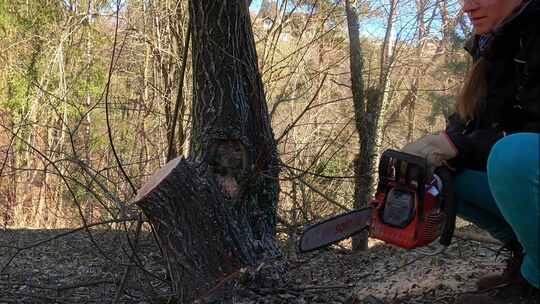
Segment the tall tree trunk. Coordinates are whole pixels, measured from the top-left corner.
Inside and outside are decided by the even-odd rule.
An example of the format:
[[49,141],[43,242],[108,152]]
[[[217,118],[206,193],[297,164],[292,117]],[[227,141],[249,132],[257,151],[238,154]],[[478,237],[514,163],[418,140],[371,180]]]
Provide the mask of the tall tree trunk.
[[[91,127],[92,121],[91,116],[92,98],[89,90],[87,90],[85,98],[85,105],[87,113],[82,119],[81,123],[83,132],[82,140],[83,152],[82,158],[86,161],[89,166],[92,166],[91,157],[90,158]],[[85,22],[86,32],[85,58],[87,69],[90,69],[93,63],[92,48],[93,48],[92,41],[92,25],[94,21],[94,4],[92,0],[89,0],[87,8],[87,21]],[[85,199],[84,208],[84,213],[85,219],[89,222],[93,222],[93,213],[94,205],[91,199]],[[90,87],[91,77],[91,72],[89,71],[86,76],[87,87]]]
[[[365,207],[374,194],[376,183],[377,166],[380,154],[383,130],[383,123],[389,101],[389,76],[393,60],[392,39],[393,24],[397,10],[398,0],[391,0],[387,26],[384,41],[381,47],[381,57],[378,87],[365,90],[362,79],[362,55],[359,40],[357,16],[351,6],[350,1],[346,0],[346,6],[351,52],[351,77],[357,129],[359,133],[359,153],[354,160],[355,176],[355,208]],[[367,246],[367,235],[360,235],[353,238],[353,250],[365,250]]]
[[394,27],[394,23],[397,13],[397,7],[399,0],[391,0],[388,14],[385,35],[383,43],[381,47],[381,51],[379,83],[379,90],[383,90],[386,86],[386,82],[390,71],[390,65],[392,64],[393,39]]
[[410,99],[408,107],[408,121],[407,142],[411,142],[415,139],[414,132],[416,125],[416,117],[415,113],[416,109],[416,103],[418,95],[418,90],[423,76],[426,71],[426,68],[422,68],[422,62],[423,52],[425,44],[427,32],[425,21],[424,22],[428,2],[425,0],[416,0],[416,9],[417,13],[416,15],[418,31],[417,34],[417,46],[415,51],[416,61],[416,67],[414,68],[414,72],[410,90]]
[[[364,84],[362,76],[363,60],[361,47],[359,37],[359,32],[357,14],[351,6],[350,1],[346,0],[346,9],[350,47],[351,86],[355,111],[356,129],[361,138],[367,134],[367,128],[365,117],[366,113],[364,95]],[[356,180],[355,178],[354,205],[355,208],[360,208],[367,205],[367,200],[362,193],[366,191],[361,188],[361,178],[362,173],[359,169],[360,154],[358,153],[355,158],[354,165]],[[352,242],[353,250],[363,250],[367,249],[367,235],[359,235],[352,238]],[[360,153],[363,148],[359,147]]]
[[416,102],[418,94],[418,89],[421,75],[417,72],[419,71],[417,68],[410,90],[411,90],[409,94],[410,98],[408,106],[407,121],[408,119],[407,128],[407,137],[406,142],[409,143],[413,141],[415,137],[414,135],[414,131],[416,127]]
[[139,191],[135,200],[156,229],[158,238],[167,259],[175,293],[181,303],[189,303],[208,294],[210,290],[226,277],[230,277],[242,267],[258,265],[261,261],[278,256],[280,252],[276,240],[276,208],[279,192],[276,144],[271,128],[261,79],[257,66],[257,60],[247,2],[228,0],[220,1],[202,0],[193,2],[190,10],[193,29],[192,43],[193,69],[193,128],[190,155],[187,160],[179,158],[174,159],[153,175]]
[[390,101],[390,76],[393,68],[393,64],[395,57],[393,35],[395,18],[398,12],[398,4],[399,0],[391,0],[390,3],[389,15],[387,20],[385,38],[381,50],[381,70],[378,87],[368,89],[366,95],[366,107],[365,118],[366,132],[361,138],[361,150],[359,160],[358,169],[360,176],[359,188],[362,192],[361,200],[370,200],[373,196],[376,187],[378,163],[381,152],[381,148],[383,136],[383,126]]

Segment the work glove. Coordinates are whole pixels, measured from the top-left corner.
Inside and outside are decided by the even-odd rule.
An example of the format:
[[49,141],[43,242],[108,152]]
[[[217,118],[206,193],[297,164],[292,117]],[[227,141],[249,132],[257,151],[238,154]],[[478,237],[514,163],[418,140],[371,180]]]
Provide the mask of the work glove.
[[434,168],[446,165],[446,161],[458,156],[458,150],[445,132],[438,134],[433,134],[425,136],[414,142],[407,144],[401,151],[426,158],[428,166]]

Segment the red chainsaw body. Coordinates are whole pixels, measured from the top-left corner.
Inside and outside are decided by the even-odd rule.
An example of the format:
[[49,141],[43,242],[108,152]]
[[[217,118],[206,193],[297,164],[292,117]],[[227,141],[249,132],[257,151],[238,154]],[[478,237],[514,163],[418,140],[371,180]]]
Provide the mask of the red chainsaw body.
[[301,236],[298,243],[300,252],[306,252],[327,246],[369,229],[370,237],[375,238],[404,249],[412,249],[428,245],[439,238],[439,244],[445,248],[449,246],[454,232],[456,211],[454,201],[454,191],[451,172],[445,167],[434,168],[434,171],[429,170],[426,159],[415,155],[389,149],[382,154],[379,164],[379,179],[375,196],[368,206],[335,216],[308,227]]
[[[417,192],[417,188],[412,186],[408,187],[399,182],[391,181],[386,184],[383,191],[379,191],[370,205],[373,209],[371,222],[370,237],[378,239],[405,249],[410,249],[424,246],[434,241],[440,235],[443,222],[444,216],[440,209],[439,199],[436,190],[432,189],[435,185],[426,184],[423,199],[423,204],[419,204],[419,196]],[[396,227],[384,222],[383,211],[387,202],[388,194],[391,189],[398,189],[403,193],[409,193],[413,202],[414,207],[410,221],[405,227]]]

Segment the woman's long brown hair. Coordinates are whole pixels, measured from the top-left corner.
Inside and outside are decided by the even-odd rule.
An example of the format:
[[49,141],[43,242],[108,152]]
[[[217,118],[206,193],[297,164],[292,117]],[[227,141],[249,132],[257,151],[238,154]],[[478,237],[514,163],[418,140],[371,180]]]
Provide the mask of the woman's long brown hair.
[[487,88],[486,75],[487,70],[486,65],[486,60],[481,57],[473,63],[465,79],[464,84],[457,100],[456,107],[456,111],[462,119],[466,121],[475,118],[479,108],[480,101],[485,97]]

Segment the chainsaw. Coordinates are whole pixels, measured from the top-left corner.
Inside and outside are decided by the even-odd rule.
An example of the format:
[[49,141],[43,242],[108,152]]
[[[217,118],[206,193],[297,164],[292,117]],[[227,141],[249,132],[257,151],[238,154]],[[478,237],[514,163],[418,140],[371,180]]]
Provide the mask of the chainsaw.
[[412,249],[427,246],[432,246],[435,240],[439,239],[438,249],[423,252],[427,254],[437,254],[445,250],[450,244],[455,229],[456,209],[451,171],[445,166],[438,167],[434,171],[430,170],[425,159],[415,155],[389,149],[382,154],[379,164],[379,180],[374,198],[366,207],[335,216],[305,228],[297,243],[298,249],[301,253],[307,252],[325,247],[362,232],[369,231],[369,237],[377,239],[401,248]]

